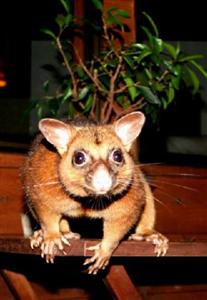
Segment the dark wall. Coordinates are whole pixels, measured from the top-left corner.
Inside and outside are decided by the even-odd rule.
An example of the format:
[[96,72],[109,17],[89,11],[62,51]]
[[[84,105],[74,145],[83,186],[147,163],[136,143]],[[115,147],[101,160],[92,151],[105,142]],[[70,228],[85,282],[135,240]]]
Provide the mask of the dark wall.
[[[136,0],[136,12],[138,23],[142,21],[141,11],[145,11],[151,15],[159,26],[160,32],[163,39],[174,40],[207,40],[207,35],[205,29],[206,12],[205,5],[205,1],[201,0],[193,1],[186,1],[176,0],[172,1],[160,0]],[[1,1],[0,18],[0,30],[1,36],[8,33],[16,38],[23,38],[36,39],[43,38],[43,36],[40,32],[40,28],[46,27],[50,24],[57,12],[57,9],[61,7],[58,0],[46,0],[26,1],[22,0],[16,1],[9,1],[3,0]],[[69,0],[72,2],[75,0]],[[88,3],[91,0],[87,0]]]

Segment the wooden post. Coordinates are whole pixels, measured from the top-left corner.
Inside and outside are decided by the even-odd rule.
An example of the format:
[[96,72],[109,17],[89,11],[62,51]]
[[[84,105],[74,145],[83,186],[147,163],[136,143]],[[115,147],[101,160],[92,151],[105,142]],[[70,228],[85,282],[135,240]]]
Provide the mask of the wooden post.
[[[84,0],[77,0],[73,2],[74,4],[74,16],[79,20],[80,25],[82,25],[82,21],[81,21],[84,16]],[[79,55],[82,60],[84,60],[85,55],[84,44],[84,40],[80,37],[76,35],[74,39],[74,45],[75,47],[78,51]]]
[[38,298],[35,294],[29,282],[26,277],[22,274],[6,270],[2,270],[1,272],[4,278],[7,283],[9,288],[14,296],[18,298],[16,299],[23,300],[38,300]]
[[109,271],[109,272],[104,279],[104,282],[106,286],[111,292],[114,299],[123,300],[143,300],[143,298],[139,292],[138,289],[136,289],[126,271],[123,265],[112,265]]

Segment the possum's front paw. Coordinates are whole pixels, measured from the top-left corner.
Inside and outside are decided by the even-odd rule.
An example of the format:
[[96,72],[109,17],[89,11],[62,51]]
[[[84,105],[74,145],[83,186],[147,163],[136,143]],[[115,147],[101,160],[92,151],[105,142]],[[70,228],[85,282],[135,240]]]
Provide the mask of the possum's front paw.
[[44,233],[41,229],[39,230],[34,232],[33,236],[30,239],[30,244],[32,249],[35,248],[40,247],[41,251],[41,257],[45,259],[47,263],[53,263],[57,249],[64,251],[64,244],[69,245],[70,245],[69,240],[68,242],[67,238],[60,234],[52,233]]
[[84,265],[90,265],[88,268],[88,274],[91,274],[95,275],[97,274],[99,270],[104,270],[108,264],[111,256],[111,253],[105,251],[101,248],[101,244],[97,244],[96,246],[92,246],[87,248],[87,250],[94,251],[95,251],[94,255],[92,257],[85,260]]
[[154,251],[157,256],[165,256],[169,247],[169,242],[167,238],[165,236],[158,232],[155,231],[150,234],[146,235],[142,235],[135,233],[130,235],[129,238],[131,240],[141,241],[143,240],[147,241],[152,242],[153,245],[155,245]]
[[41,228],[40,230],[38,230],[34,231],[33,235],[30,238],[30,245],[32,249],[36,248],[40,246],[43,240],[43,232]]

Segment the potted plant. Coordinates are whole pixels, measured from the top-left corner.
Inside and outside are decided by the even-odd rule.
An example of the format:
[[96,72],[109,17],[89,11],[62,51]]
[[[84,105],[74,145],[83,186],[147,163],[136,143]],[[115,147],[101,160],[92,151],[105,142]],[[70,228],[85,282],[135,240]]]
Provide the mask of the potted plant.
[[65,69],[65,75],[59,78],[59,85],[55,94],[50,94],[50,82],[46,81],[43,85],[45,95],[40,99],[33,101],[30,109],[36,109],[39,118],[46,116],[58,117],[65,116],[72,118],[79,113],[91,119],[107,123],[129,112],[141,110],[155,122],[161,112],[165,111],[175,99],[181,87],[186,87],[193,95],[199,91],[200,85],[199,73],[207,79],[207,72],[199,62],[203,55],[198,54],[192,55],[183,53],[179,43],[175,45],[162,40],[160,36],[156,25],[150,16],[144,13],[149,26],[142,26],[146,39],[142,41],[126,44],[123,39],[122,33],[125,29],[124,22],[125,18],[129,18],[128,12],[115,7],[105,10],[100,0],[91,0],[97,12],[97,18],[87,22],[99,38],[100,46],[98,53],[93,54],[90,60],[83,60],[74,44],[72,38],[78,31],[79,35],[83,29],[72,13],[70,2],[66,0],[60,0],[62,7],[62,13],[57,15],[54,21],[55,30],[47,29],[42,30],[52,39],[53,46],[57,48],[60,60]]

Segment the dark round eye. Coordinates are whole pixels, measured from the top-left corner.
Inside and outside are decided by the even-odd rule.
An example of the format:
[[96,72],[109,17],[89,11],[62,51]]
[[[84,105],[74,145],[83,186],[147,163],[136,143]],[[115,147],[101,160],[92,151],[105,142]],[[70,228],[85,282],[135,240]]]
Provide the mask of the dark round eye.
[[81,166],[85,164],[87,159],[86,153],[85,153],[82,151],[78,151],[74,153],[73,160],[74,164],[78,166]]
[[115,162],[120,163],[123,161],[123,155],[121,150],[119,149],[117,149],[113,151],[112,154],[112,158]]

